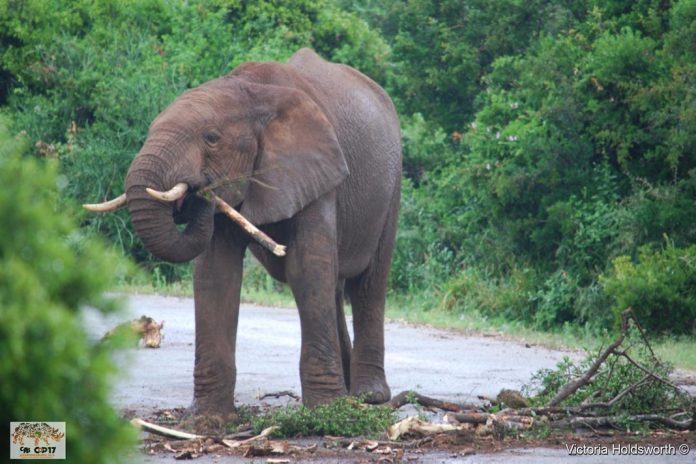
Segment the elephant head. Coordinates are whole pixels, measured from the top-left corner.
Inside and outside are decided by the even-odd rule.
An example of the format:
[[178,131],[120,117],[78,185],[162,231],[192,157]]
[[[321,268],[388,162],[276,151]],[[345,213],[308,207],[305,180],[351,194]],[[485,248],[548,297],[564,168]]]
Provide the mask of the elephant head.
[[[231,75],[211,81],[181,95],[152,122],[145,143],[131,164],[127,175],[125,196],[87,209],[104,211],[127,202],[135,229],[148,250],[160,259],[173,262],[192,260],[205,249],[212,236],[216,206],[231,210],[235,206],[250,223],[261,225],[289,218],[315,199],[340,184],[349,173],[333,127],[318,105],[303,91],[294,86],[284,86],[255,82],[253,72],[243,76]],[[176,225],[186,223],[182,232]]]

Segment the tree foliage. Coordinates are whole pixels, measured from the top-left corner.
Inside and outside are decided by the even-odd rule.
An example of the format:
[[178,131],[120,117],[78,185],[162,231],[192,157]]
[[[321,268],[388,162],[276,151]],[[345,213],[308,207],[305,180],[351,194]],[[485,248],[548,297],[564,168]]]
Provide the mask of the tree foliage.
[[131,427],[113,410],[109,401],[109,382],[116,372],[109,347],[96,345],[84,333],[79,308],[88,304],[107,312],[116,308],[102,296],[117,275],[126,273],[127,266],[112,253],[106,252],[102,243],[86,237],[56,200],[57,194],[64,182],[63,176],[56,175],[56,164],[21,158],[22,145],[9,135],[3,120],[0,125],[0,207],[0,359],[0,417],[6,425],[11,421],[66,421],[67,454],[73,462],[127,462],[126,447],[133,444],[135,438]]
[[[677,254],[694,242],[694,184],[696,173],[694,103],[695,83],[693,36],[696,25],[693,0],[674,2],[544,2],[543,6],[528,2],[495,2],[496,6],[479,5],[475,2],[404,2],[398,6],[416,16],[400,16],[385,28],[392,35],[395,59],[416,74],[395,85],[398,100],[410,92],[424,96],[428,105],[412,99],[402,103],[402,111],[421,111],[423,118],[404,119],[406,170],[417,186],[402,216],[401,242],[408,240],[415,225],[419,241],[428,246],[409,247],[409,269],[433,267],[433,256],[446,256],[446,272],[431,280],[444,279],[445,308],[524,320],[543,329],[570,323],[598,329],[612,326],[609,308],[628,304],[637,289],[606,287],[611,280],[599,280],[601,273],[612,272],[612,263],[635,263],[641,249],[656,249],[667,233]],[[693,327],[676,321],[694,310],[694,302],[681,300],[681,283],[665,288],[648,281],[641,283],[643,293],[667,293],[670,297],[645,300],[645,314],[671,314],[650,329],[693,333]],[[436,77],[460,69],[445,63],[440,52],[456,42],[461,60],[479,64],[474,78],[457,78],[458,90],[443,91],[447,104],[440,104],[436,93],[448,87]],[[509,3],[494,19],[468,24],[469,30],[458,35],[458,41],[441,33],[425,37],[410,33],[414,24],[427,24],[418,34],[428,34],[429,26],[449,31],[475,9],[481,14]],[[426,156],[410,146],[415,129],[423,136],[416,146],[441,145]],[[517,14],[529,6],[526,23],[506,32],[504,24],[516,24]],[[397,261],[394,284],[405,282]],[[409,49],[399,48],[403,36],[412,38]],[[683,268],[683,279],[693,278],[693,269]],[[456,92],[467,87],[466,99]],[[519,290],[511,301],[509,289]],[[481,53],[474,60],[471,48]],[[432,93],[420,93],[422,85]],[[450,135],[443,138],[440,127]],[[427,121],[429,132],[420,121]]]
[[[625,301],[598,276],[612,275],[617,257],[639,266],[642,249],[660,250],[666,233],[675,250],[686,250],[696,240],[696,64],[696,0],[601,1],[363,0],[282,1],[200,0],[189,2],[154,0],[0,2],[0,103],[14,115],[16,133],[25,129],[38,155],[57,158],[67,180],[67,196],[83,203],[122,193],[125,169],[145,138],[147,125],[162,108],[184,90],[218,76],[249,60],[284,60],[299,47],[310,46],[329,59],[353,65],[385,86],[397,104],[402,119],[405,177],[400,228],[391,285],[398,292],[434,291],[450,311],[476,310],[491,316],[511,317],[545,329],[571,323],[595,330],[612,327],[611,307]],[[124,212],[85,220],[85,226],[100,232],[141,263],[169,279],[177,278],[182,270],[153,261],[133,233]]]

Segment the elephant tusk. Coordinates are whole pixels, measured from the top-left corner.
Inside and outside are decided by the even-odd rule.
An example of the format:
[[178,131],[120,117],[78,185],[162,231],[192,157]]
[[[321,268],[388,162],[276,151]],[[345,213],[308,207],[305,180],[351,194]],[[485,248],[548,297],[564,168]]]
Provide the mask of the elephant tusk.
[[82,207],[92,212],[100,213],[109,212],[113,211],[122,207],[127,203],[126,195],[125,193],[111,200],[102,203],[90,204],[83,204]]
[[286,246],[280,245],[250,222],[242,215],[223,200],[212,192],[209,192],[218,208],[238,225],[261,245],[277,256],[282,257],[286,255]]
[[174,187],[167,191],[163,192],[149,188],[146,188],[147,193],[154,198],[161,201],[166,202],[173,202],[183,198],[186,193],[188,189],[188,185],[185,183],[177,183]]

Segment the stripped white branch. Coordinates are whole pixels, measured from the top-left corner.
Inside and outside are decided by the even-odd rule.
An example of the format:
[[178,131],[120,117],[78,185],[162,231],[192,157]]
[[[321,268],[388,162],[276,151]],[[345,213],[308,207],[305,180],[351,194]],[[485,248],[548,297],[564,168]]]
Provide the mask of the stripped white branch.
[[138,418],[131,419],[131,422],[136,428],[149,432],[168,437],[178,439],[191,440],[205,438],[204,436],[189,433],[175,430],[150,423]]
[[222,440],[222,443],[228,447],[234,449],[244,445],[269,436],[276,430],[280,427],[276,426],[272,426],[263,430],[260,434],[250,438],[243,440]]
[[286,251],[286,247],[277,243],[270,237],[255,226],[242,215],[223,200],[212,192],[209,192],[218,208],[260,244],[271,252],[280,257],[285,256]]

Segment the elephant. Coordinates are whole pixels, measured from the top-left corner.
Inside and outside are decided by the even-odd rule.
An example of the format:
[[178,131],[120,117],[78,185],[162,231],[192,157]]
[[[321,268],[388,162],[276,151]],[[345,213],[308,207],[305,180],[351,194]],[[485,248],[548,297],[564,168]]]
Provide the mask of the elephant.
[[[402,163],[400,127],[396,110],[389,96],[377,83],[348,65],[328,62],[310,49],[300,49],[286,62],[246,62],[226,75],[186,91],[161,112],[150,125],[146,140],[129,167],[123,196],[109,202],[85,207],[102,212],[127,204],[134,228],[147,250],[160,259],[172,262],[194,261],[195,351],[193,411],[197,414],[233,414],[236,377],[235,352],[244,255],[247,247],[273,278],[289,284],[299,312],[301,331],[300,375],[303,404],[312,407],[345,395],[361,395],[370,403],[388,402],[391,395],[384,371],[384,307],[399,210]],[[352,304],[354,339],[351,343],[343,307],[345,294]],[[258,243],[259,234],[272,243],[282,243],[287,248],[274,252]],[[224,210],[242,219],[233,222]]]

